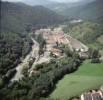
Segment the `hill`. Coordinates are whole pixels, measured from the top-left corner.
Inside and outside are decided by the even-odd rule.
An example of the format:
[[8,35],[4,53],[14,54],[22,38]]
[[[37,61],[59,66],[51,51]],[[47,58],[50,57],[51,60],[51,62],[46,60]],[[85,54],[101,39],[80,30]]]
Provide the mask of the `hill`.
[[50,10],[49,9],[42,6],[29,6],[25,4],[21,3],[2,2],[0,0],[0,11],[1,9],[0,16],[1,20],[0,21],[0,78],[4,75],[9,71],[13,69],[21,62],[21,58],[23,58],[30,52],[32,44],[32,42],[28,34],[29,32],[32,27],[34,28],[35,27],[37,28],[46,26],[53,25],[63,22],[65,18],[61,16],[60,16],[54,12]]
[[85,44],[87,44],[87,45],[96,49],[102,50],[103,52],[103,42],[101,41],[103,38],[103,25],[97,23],[91,22],[81,22],[83,23],[74,24],[70,24],[66,27],[64,29],[65,32],[69,34],[75,38],[79,39],[81,41]]
[[23,0],[25,1],[21,1],[24,2],[26,4],[33,5],[31,6],[38,5],[44,5],[42,6],[47,5],[55,2],[48,0]]
[[85,5],[90,3],[94,1],[94,0],[85,1],[83,0],[80,1],[78,0],[78,2],[70,2],[65,0],[64,2],[55,2],[50,4],[50,3],[47,5],[43,5],[47,7],[48,7],[48,8],[61,13],[61,12],[66,10],[67,9],[73,8],[76,7]]
[[0,33],[0,77],[1,79],[2,75],[5,75],[8,71],[13,69],[14,68],[21,62],[20,58],[22,57],[23,58],[30,52],[31,48],[32,41],[30,39],[27,35],[23,36],[20,36],[22,35],[15,33],[10,32],[6,33]]
[[103,23],[103,5],[102,7],[103,3],[103,0],[95,0],[95,1],[84,4],[78,5],[71,7],[70,8],[68,4],[68,8],[67,6],[64,6],[58,9],[56,9],[57,12],[62,14],[63,15],[68,16],[70,18],[77,18],[75,19],[80,18],[86,20],[91,20],[97,22],[101,22],[102,21]]
[[45,25],[45,26],[54,24],[61,23],[63,21],[64,21],[65,18],[61,16],[50,10],[49,9],[42,6],[34,6],[34,7],[26,5],[21,3],[22,4],[18,3],[2,2],[0,2],[1,4],[1,31],[8,31],[17,32],[15,33],[19,32],[19,33],[24,31],[27,26],[41,26]]

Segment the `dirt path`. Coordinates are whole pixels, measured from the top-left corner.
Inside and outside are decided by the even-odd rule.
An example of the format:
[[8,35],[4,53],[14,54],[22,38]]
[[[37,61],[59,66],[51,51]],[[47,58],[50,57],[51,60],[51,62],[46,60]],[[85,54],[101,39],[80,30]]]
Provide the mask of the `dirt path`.
[[39,55],[33,64],[32,68],[29,70],[32,71],[36,64],[40,64],[44,62],[49,62],[50,60],[49,54],[50,56],[49,52],[44,52],[44,55],[42,57],[41,55],[39,59]]

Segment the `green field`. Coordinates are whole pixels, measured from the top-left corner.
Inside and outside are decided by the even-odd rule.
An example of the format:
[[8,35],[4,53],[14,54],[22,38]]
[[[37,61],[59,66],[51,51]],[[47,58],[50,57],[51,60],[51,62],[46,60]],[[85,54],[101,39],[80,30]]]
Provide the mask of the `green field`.
[[56,99],[56,98],[60,100],[65,100],[69,98],[74,96],[79,95],[83,92],[91,89],[95,89],[101,87],[99,86],[103,85],[103,64],[92,64],[88,61],[85,61],[79,68],[76,72],[65,76],[62,80],[60,80],[56,86],[56,88],[50,96],[50,98],[52,98]]

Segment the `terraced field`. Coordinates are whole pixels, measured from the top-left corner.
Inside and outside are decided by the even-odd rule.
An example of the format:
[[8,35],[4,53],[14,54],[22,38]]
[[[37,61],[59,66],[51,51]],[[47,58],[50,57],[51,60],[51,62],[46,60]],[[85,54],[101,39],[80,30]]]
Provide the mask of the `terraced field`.
[[103,86],[103,64],[92,64],[88,61],[85,61],[76,72],[65,76],[62,80],[60,80],[56,86],[56,88],[52,94],[51,93],[50,98],[52,98],[56,99],[56,98],[60,100],[66,100],[73,96],[79,95],[83,92],[91,89],[95,89],[101,86],[102,84]]

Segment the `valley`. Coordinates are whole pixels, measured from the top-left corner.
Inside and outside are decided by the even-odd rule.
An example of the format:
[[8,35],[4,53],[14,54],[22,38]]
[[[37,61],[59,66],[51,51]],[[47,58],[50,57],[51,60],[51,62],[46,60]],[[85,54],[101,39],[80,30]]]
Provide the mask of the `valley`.
[[36,1],[30,0],[2,0],[0,3],[0,100],[102,100],[103,98],[103,38],[103,0],[60,0],[62,1],[56,0],[40,0]]
[[[31,51],[22,61],[16,68],[17,71],[13,78],[9,81],[11,81],[10,84],[16,81],[22,80],[22,79],[27,77],[30,78],[41,73],[42,66],[39,70],[38,67],[44,65],[44,67],[48,66],[44,64],[47,64],[49,63],[54,59],[58,59],[58,61],[61,60],[64,64],[68,62],[69,61],[65,62],[65,58],[68,59],[65,54],[67,54],[66,51],[62,51],[63,47],[61,46],[66,45],[68,46],[65,48],[68,48],[73,52],[74,49],[80,56],[81,57],[87,57],[88,53],[87,53],[89,48],[81,42],[67,34],[62,30],[65,28],[60,25],[60,26],[53,29],[48,28],[36,30],[35,33],[33,32],[30,33],[32,42],[33,42],[32,46]],[[76,96],[78,97],[82,93],[91,89],[96,89],[100,87],[103,83],[102,76],[102,69],[103,63],[99,64],[91,64],[91,61],[89,60],[85,61],[84,62],[84,63],[80,65],[79,69],[75,72],[71,74],[65,75],[62,80],[59,81],[56,86],[54,90],[50,95],[48,98],[53,99],[60,99],[58,100],[65,99],[69,99],[73,97],[75,98]],[[41,44],[43,40],[42,39],[46,40],[46,44],[45,45],[41,45],[43,46],[42,49],[40,49],[39,39]],[[43,51],[42,53],[38,53],[41,52],[38,50],[44,50]],[[75,90],[74,91],[74,86],[77,89]],[[69,58],[71,54],[69,54]],[[70,52],[69,50],[68,54]],[[58,64],[60,64],[59,62]],[[93,73],[92,71],[93,69]],[[43,37],[40,37],[41,36]],[[62,53],[63,52],[65,53]]]
[[[80,50],[81,52],[79,53],[80,55],[82,51],[83,53],[84,51],[84,53],[88,51],[88,47],[87,46],[83,44],[79,41],[73,38],[69,35],[67,35],[63,32],[62,27],[56,27],[58,28],[54,28],[53,32],[50,28],[37,30],[36,29],[35,33],[31,33],[31,34],[36,36],[33,38],[32,36],[31,39],[33,43],[31,51],[21,62],[20,64],[16,66],[16,71],[17,71],[13,78],[10,80],[11,82],[16,81],[20,81],[18,80],[22,79],[23,76],[22,71],[26,68],[24,67],[28,67],[28,75],[30,72],[30,77],[33,72],[33,70],[37,64],[41,64],[47,62],[49,62],[51,58],[50,56],[51,52],[53,56],[59,58],[64,57],[64,54],[60,53],[63,51],[57,46],[60,45],[67,45],[70,49],[71,50],[73,51],[74,49],[78,51]],[[44,37],[42,38],[46,40],[46,44],[45,48],[46,46],[45,52],[44,50],[42,54],[39,54],[40,46],[40,44],[35,39],[35,37],[39,36],[37,35],[41,35]]]

